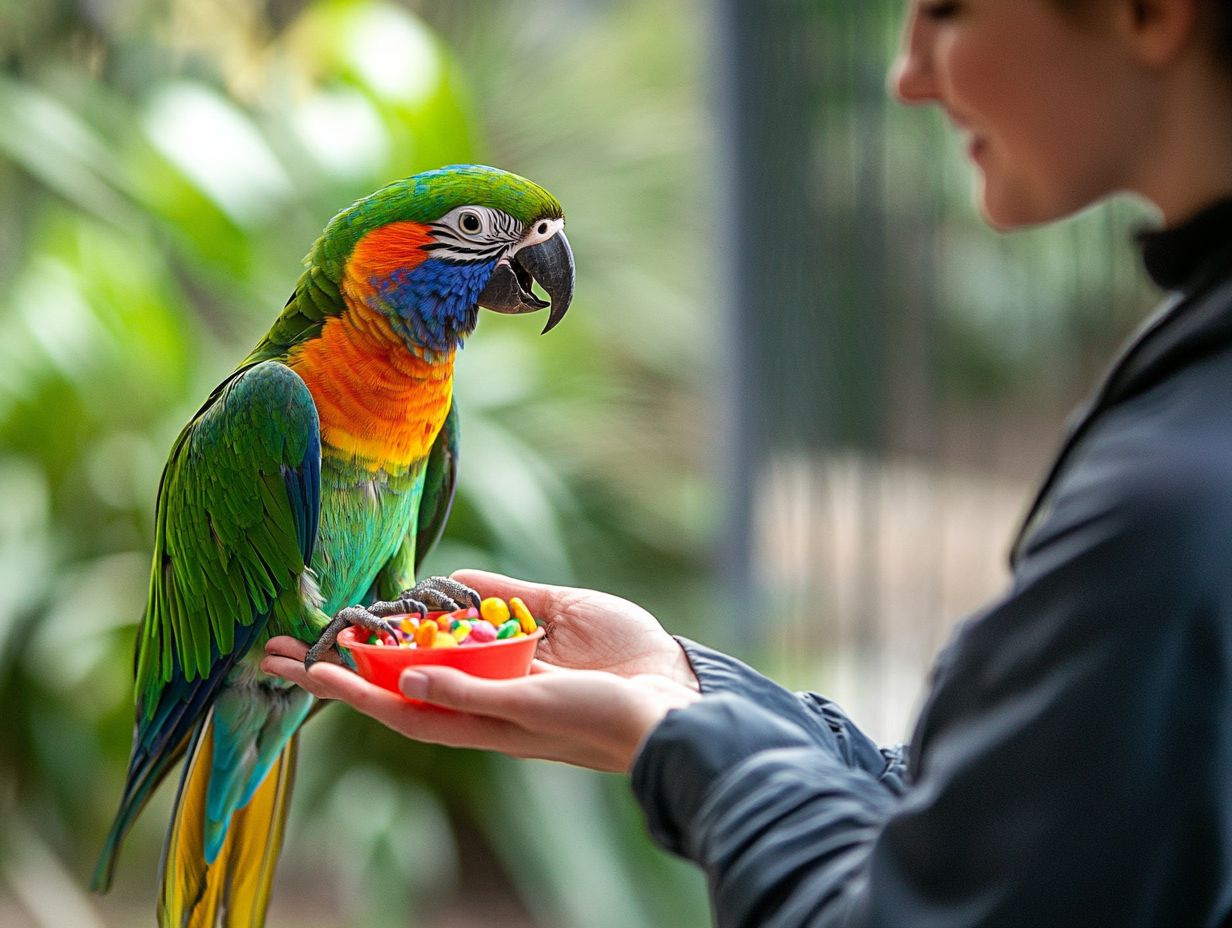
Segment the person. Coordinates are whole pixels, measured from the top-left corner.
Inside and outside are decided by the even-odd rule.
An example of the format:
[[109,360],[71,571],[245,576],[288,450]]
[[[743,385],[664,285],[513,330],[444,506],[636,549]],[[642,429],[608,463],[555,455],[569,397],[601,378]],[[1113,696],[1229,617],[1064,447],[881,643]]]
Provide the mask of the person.
[[427,706],[406,702],[335,665],[302,666],[303,644],[284,638],[271,640],[263,667],[324,697],[341,699],[412,738],[629,773],[654,840],[705,869],[719,926],[1143,926],[1232,924],[1232,4],[1223,0],[912,0],[891,82],[902,101],[938,105],[969,144],[982,216],[999,231],[1054,221],[1121,191],[1153,203],[1160,221],[1139,240],[1147,272],[1170,296],[1130,342],[1071,426],[1012,550],[1012,579],[1003,595],[963,623],[937,660],[926,701],[907,747],[879,748],[828,699],[789,692],[731,657],[670,635],[641,608],[602,593],[542,585],[470,570],[454,575],[486,595],[521,596],[549,627],[537,672],[516,681],[486,681],[440,667],[406,672],[400,686]]

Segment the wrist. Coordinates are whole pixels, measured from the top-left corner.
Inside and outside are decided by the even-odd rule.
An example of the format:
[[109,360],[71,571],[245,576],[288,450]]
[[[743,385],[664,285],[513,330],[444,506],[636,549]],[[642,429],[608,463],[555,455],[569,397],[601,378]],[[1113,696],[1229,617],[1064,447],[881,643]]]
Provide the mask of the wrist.
[[673,710],[682,709],[702,699],[695,686],[691,687],[681,681],[651,674],[641,676],[628,681],[633,687],[634,698],[630,706],[628,717],[631,723],[621,754],[621,770],[630,771],[642,747],[653,732]]
[[664,675],[697,693],[700,693],[700,683],[685,650],[681,644],[673,636],[672,640],[672,652],[668,658],[668,667]]

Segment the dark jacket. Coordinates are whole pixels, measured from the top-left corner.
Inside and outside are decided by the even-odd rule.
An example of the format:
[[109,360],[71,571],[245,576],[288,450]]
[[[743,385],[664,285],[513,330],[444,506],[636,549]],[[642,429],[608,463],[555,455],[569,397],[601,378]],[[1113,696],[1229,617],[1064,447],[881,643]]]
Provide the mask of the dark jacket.
[[1013,551],[1011,585],[1002,597],[963,623],[936,662],[928,697],[908,748],[878,749],[827,699],[788,692],[730,657],[682,640],[706,698],[668,715],[643,744],[633,770],[633,787],[659,844],[700,864],[709,878],[716,923],[721,926],[937,926],[1151,926],[1232,924],[1232,203],[1223,203],[1172,230],[1142,236],[1147,270],[1173,296],[1133,338],[1090,403],[1076,418]]

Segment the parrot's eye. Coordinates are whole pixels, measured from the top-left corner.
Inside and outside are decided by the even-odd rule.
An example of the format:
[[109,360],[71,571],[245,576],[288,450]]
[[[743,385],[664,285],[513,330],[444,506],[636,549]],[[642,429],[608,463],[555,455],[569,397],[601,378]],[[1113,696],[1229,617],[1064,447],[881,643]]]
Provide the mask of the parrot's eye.
[[548,222],[540,222],[537,227],[537,233],[541,235],[545,235],[548,230]]
[[459,261],[497,260],[520,238],[522,228],[512,216],[500,210],[485,206],[470,204],[456,207],[431,225],[434,240],[423,247],[432,251],[441,259]]

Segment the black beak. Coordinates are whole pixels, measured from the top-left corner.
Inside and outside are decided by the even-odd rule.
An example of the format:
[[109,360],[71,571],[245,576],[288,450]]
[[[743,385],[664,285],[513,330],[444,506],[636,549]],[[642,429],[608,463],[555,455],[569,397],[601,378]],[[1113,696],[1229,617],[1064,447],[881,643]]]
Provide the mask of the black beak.
[[[543,334],[555,327],[565,315],[572,299],[575,282],[575,269],[572,255],[565,233],[561,231],[546,241],[519,249],[508,260],[497,266],[477,301],[479,305],[494,311],[507,314],[519,314],[537,311],[550,305],[551,309]],[[532,287],[536,281],[550,297],[550,304],[534,295]]]

